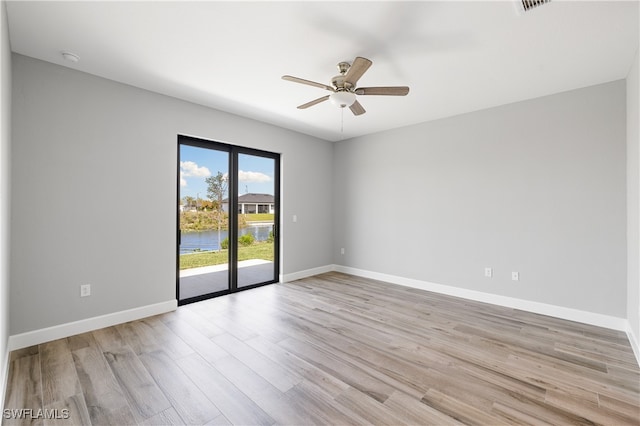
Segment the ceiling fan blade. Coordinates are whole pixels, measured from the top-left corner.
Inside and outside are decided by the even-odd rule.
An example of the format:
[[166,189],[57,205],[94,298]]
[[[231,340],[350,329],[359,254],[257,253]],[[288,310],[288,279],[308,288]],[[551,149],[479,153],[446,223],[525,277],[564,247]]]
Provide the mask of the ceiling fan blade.
[[364,114],[366,111],[358,101],[356,100],[350,107],[350,109],[353,113],[356,116]]
[[409,92],[409,87],[405,86],[391,86],[389,87],[365,87],[357,88],[354,92],[358,95],[372,95],[395,96],[406,96]]
[[330,86],[324,84],[311,81],[287,75],[282,76],[283,81],[284,80],[299,83],[308,85],[316,87],[330,91],[335,91],[335,89]]
[[327,95],[309,102],[301,105],[296,108],[301,109],[305,109],[309,107],[313,106],[317,104],[325,101],[329,99],[329,95]]
[[354,88],[357,82],[361,77],[368,69],[372,65],[372,61],[368,59],[361,57],[356,57],[353,63],[349,68],[345,75],[345,82],[350,83]]

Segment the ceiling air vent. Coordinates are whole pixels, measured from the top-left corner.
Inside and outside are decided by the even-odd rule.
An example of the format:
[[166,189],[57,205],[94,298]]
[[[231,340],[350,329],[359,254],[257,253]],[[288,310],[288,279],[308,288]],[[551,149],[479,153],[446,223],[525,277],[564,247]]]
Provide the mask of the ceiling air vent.
[[550,2],[552,0],[515,0],[517,12],[520,14],[530,11],[538,7]]

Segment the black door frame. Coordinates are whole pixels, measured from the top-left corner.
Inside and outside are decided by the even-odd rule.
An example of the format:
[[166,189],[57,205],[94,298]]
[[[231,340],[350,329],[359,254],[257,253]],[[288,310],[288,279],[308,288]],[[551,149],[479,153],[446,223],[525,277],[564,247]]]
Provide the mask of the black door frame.
[[[177,142],[177,189],[176,212],[176,297],[178,305],[182,305],[254,288],[278,282],[279,278],[280,248],[280,234],[279,230],[280,216],[280,154],[251,148],[244,147],[183,135],[178,135]],[[228,162],[229,186],[228,190],[229,206],[229,228],[228,289],[180,300],[180,271],[179,267],[181,234],[180,227],[180,145],[185,145],[225,152],[229,155]],[[272,280],[241,287],[237,287],[238,267],[238,178],[238,157],[242,154],[274,159],[274,225],[273,229],[274,239],[274,275]]]

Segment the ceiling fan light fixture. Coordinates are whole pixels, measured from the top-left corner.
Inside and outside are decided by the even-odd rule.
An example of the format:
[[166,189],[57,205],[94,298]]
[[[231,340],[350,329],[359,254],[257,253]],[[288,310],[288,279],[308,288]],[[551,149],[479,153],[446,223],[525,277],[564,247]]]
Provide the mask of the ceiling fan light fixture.
[[332,103],[340,108],[349,107],[356,101],[356,97],[355,93],[350,92],[346,91],[337,91],[330,94],[329,98]]

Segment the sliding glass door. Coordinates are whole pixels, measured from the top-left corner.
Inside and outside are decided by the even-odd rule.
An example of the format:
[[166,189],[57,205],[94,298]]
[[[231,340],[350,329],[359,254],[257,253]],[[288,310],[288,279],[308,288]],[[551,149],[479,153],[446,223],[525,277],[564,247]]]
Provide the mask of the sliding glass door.
[[275,263],[277,247],[275,243],[276,227],[276,205],[274,195],[276,191],[276,159],[247,153],[239,153],[238,158],[238,171],[240,188],[238,192],[237,209],[237,221],[240,225],[239,230],[241,234],[238,239],[238,287],[244,287],[251,286],[270,279],[275,276]]
[[279,164],[279,154],[255,150],[187,137],[178,136],[178,200],[177,297],[180,305],[261,285],[277,282],[278,276]]
[[222,292],[230,290],[229,275],[230,256],[227,244],[230,227],[229,217],[219,198],[226,199],[228,193],[230,158],[230,152],[197,144],[180,143],[179,152],[179,177],[180,181],[178,207],[178,232],[179,300],[187,300],[214,293]]

